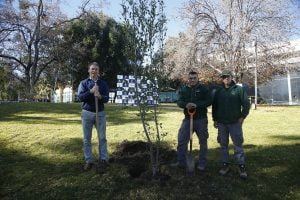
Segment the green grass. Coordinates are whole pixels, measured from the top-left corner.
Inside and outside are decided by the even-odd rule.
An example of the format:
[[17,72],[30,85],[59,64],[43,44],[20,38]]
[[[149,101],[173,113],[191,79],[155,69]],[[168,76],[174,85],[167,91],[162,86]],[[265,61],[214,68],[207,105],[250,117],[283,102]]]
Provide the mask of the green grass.
[[[245,180],[240,179],[235,168],[225,177],[218,176],[219,160],[219,154],[218,143],[216,142],[217,132],[212,126],[211,114],[209,110],[209,148],[208,157],[209,163],[207,172],[203,174],[198,173],[194,176],[186,176],[184,171],[171,169],[165,166],[165,172],[171,175],[171,179],[163,185],[156,181],[148,181],[144,179],[130,179],[124,165],[113,163],[106,174],[102,175],[97,174],[93,171],[83,172],[80,167],[83,161],[82,146],[82,131],[79,104],[20,103],[18,104],[0,104],[0,199],[230,199],[243,200],[262,199],[300,199],[300,107],[258,107],[258,110],[252,110],[245,121],[244,128],[245,148],[249,178]],[[134,108],[123,108],[115,105],[107,104],[107,136],[110,155],[116,150],[116,146],[124,140],[143,140],[144,136],[138,132],[143,130]],[[172,148],[176,148],[178,131],[183,115],[176,105],[170,104],[160,106],[160,117],[164,130],[169,133],[164,139]],[[96,157],[97,139],[94,131],[93,142],[93,150]],[[199,146],[194,135],[194,154],[198,155]]]

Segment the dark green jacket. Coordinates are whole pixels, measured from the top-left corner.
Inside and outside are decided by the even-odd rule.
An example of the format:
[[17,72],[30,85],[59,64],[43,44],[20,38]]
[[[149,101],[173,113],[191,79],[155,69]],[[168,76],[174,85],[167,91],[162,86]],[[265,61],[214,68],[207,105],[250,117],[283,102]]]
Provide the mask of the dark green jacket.
[[208,118],[207,117],[207,108],[212,102],[211,94],[206,86],[200,84],[194,87],[184,86],[182,86],[178,91],[178,97],[177,104],[180,108],[184,108],[184,113],[186,118],[189,118],[189,116],[186,108],[184,107],[189,103],[195,103],[197,106],[196,110],[196,114],[194,115],[194,119]]
[[229,88],[225,88],[224,85],[216,90],[213,100],[212,109],[212,114],[213,120],[218,122],[225,123],[225,124],[237,122],[239,118],[246,118],[246,117],[249,113],[250,105],[246,91],[242,87],[237,85],[233,82],[231,86]]

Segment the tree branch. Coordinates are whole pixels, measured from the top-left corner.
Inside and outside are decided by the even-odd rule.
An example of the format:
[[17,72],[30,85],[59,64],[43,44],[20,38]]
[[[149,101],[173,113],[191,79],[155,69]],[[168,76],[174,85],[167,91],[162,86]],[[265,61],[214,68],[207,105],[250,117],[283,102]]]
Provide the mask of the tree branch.
[[51,25],[47,30],[46,33],[48,33],[53,29],[60,27],[65,24],[73,22],[73,21],[81,19],[86,13],[87,15],[87,11],[85,10],[87,5],[89,4],[90,0],[86,0],[80,8],[81,10],[81,12],[79,16],[66,20],[62,21],[58,23],[54,23],[52,27]]
[[210,63],[208,62],[206,62],[207,65],[220,74],[222,73],[222,71]]
[[41,74],[54,60],[55,62],[55,58],[52,58],[52,59],[45,63],[44,63],[42,68],[40,69],[39,70],[35,78],[34,83],[34,84],[38,81]]
[[20,64],[21,65],[26,69],[27,67],[23,62],[15,57],[2,54],[0,54],[0,57],[8,59],[13,60]]

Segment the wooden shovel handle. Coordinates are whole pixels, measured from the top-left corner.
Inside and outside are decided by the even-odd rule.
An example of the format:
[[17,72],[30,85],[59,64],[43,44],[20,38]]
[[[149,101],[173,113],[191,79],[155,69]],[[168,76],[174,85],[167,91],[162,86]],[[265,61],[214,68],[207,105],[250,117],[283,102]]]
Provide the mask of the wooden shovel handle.
[[194,115],[195,115],[196,111],[195,107],[194,109],[188,109],[188,114],[189,114],[192,119]]
[[192,142],[193,128],[193,116],[195,115],[196,111],[195,107],[194,109],[188,109],[188,113],[190,116],[190,153],[192,153]]

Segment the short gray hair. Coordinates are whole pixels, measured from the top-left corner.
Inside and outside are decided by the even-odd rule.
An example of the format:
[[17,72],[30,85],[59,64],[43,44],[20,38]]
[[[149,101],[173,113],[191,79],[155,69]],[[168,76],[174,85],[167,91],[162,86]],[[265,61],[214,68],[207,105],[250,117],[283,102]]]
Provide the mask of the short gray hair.
[[97,62],[93,62],[88,65],[88,68],[89,70],[91,66],[98,66],[96,67],[100,68],[99,64]]

